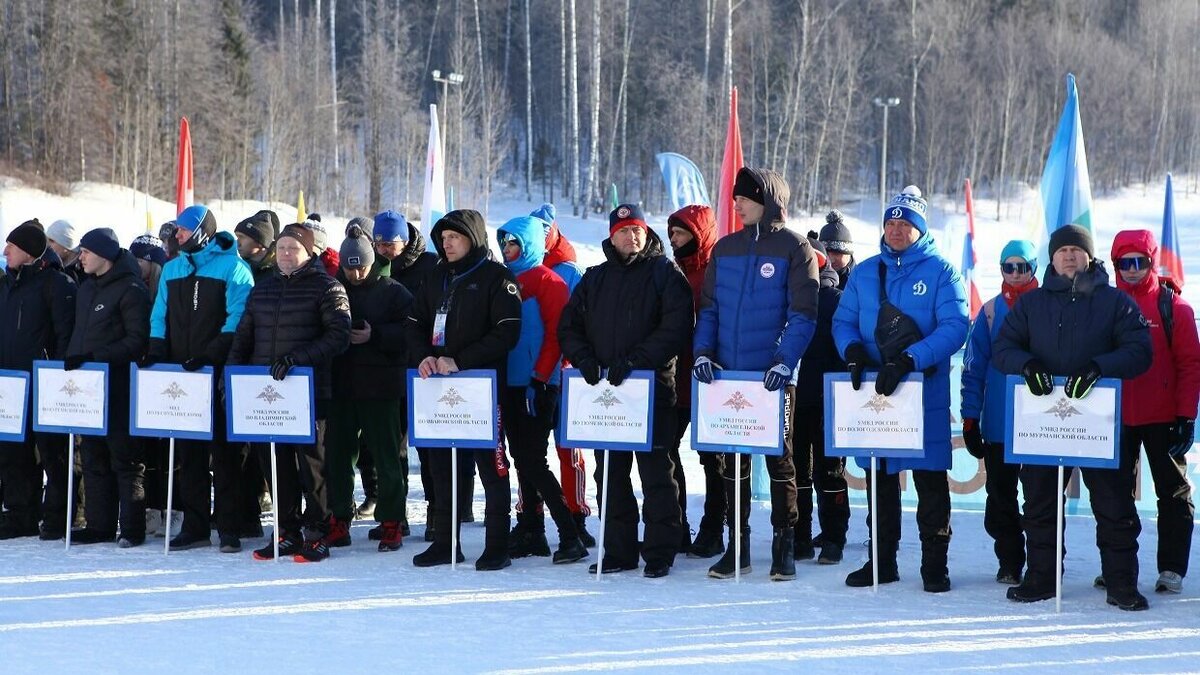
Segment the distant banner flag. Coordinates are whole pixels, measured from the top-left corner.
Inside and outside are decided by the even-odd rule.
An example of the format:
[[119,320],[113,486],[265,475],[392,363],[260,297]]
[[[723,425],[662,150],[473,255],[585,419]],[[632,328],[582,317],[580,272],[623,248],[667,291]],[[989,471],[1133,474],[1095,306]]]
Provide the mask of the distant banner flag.
[[611,212],[619,206],[618,193],[616,183],[611,183],[610,185],[608,210]]
[[441,145],[439,125],[436,105],[430,105],[430,125],[421,216],[421,228],[426,236],[430,235],[433,225],[448,211],[444,170],[443,149]]
[[1176,286],[1179,291],[1183,289],[1185,278],[1178,233],[1175,221],[1172,178],[1168,173],[1166,184],[1166,191],[1161,241],[1159,278],[1168,280]]
[[177,215],[194,203],[194,187],[193,158],[189,123],[187,117],[182,117],[180,124],[180,133],[178,150],[177,183],[176,197],[177,203]]
[[305,207],[304,194],[302,190],[298,193],[297,214],[297,222],[302,223],[307,219],[307,212]]
[[719,190],[717,202],[717,233],[719,237],[741,229],[741,223],[734,212],[732,192],[737,173],[744,165],[737,110],[737,87],[731,89],[729,121],[719,184]]
[[975,233],[975,224],[972,193],[970,179],[965,179],[965,195],[968,230],[963,249],[963,259],[961,267],[961,273],[967,288],[969,299],[969,311],[972,321],[982,307],[981,297],[975,279],[975,270],[977,259],[974,247]]
[[667,190],[672,212],[688,205],[712,205],[701,172],[691,160],[681,154],[670,152],[656,154],[657,159]]
[[[1043,232],[1043,253],[1048,249],[1049,233],[1069,224],[1076,224],[1085,228],[1095,236],[1091,220],[1092,197],[1079,109],[1078,93],[1074,76],[1067,74],[1067,98],[1047,158],[1040,185],[1040,191],[1044,208],[1045,228]],[[1042,259],[1038,269],[1045,269],[1047,260]]]

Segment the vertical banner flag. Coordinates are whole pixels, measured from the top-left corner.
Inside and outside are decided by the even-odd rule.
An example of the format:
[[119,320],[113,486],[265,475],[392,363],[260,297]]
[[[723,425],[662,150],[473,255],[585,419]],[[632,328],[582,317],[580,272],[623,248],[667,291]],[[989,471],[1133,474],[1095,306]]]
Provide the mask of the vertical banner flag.
[[982,307],[981,297],[975,279],[975,269],[977,258],[974,247],[975,233],[975,225],[971,184],[969,177],[965,182],[965,195],[968,230],[963,249],[963,259],[960,271],[967,289],[969,300],[969,316],[973,320]]
[[301,190],[298,195],[297,212],[297,218],[296,222],[303,223],[307,218],[307,212],[306,210],[303,191]]
[[662,173],[672,212],[688,205],[711,205],[702,174],[693,162],[681,154],[671,152],[657,153],[656,158]]
[[729,121],[719,183],[719,192],[717,202],[717,233],[719,238],[742,228],[734,212],[732,192],[737,173],[744,165],[737,110],[737,88],[733,87],[731,91]]
[[610,212],[616,209],[619,205],[617,187],[615,183],[611,183],[610,185],[608,209]]
[[1166,183],[1166,190],[1160,256],[1160,267],[1159,274],[1160,278],[1168,280],[1176,286],[1178,290],[1182,291],[1184,284],[1184,271],[1177,228],[1175,223],[1173,199],[1172,177],[1168,173]]
[[443,150],[441,146],[439,125],[436,105],[430,105],[430,125],[421,216],[421,229],[427,237],[431,234],[432,227],[447,211],[447,200],[444,173]]
[[177,209],[177,215],[194,203],[194,190],[193,159],[189,123],[187,117],[181,117],[178,156],[176,193]]
[[[1074,75],[1067,74],[1067,98],[1047,158],[1040,184],[1040,189],[1044,210],[1045,225],[1041,250],[1048,250],[1049,234],[1067,224],[1076,224],[1085,228],[1095,236],[1091,221],[1092,197],[1079,109],[1078,94]],[[1041,259],[1039,269],[1045,269],[1047,260]]]

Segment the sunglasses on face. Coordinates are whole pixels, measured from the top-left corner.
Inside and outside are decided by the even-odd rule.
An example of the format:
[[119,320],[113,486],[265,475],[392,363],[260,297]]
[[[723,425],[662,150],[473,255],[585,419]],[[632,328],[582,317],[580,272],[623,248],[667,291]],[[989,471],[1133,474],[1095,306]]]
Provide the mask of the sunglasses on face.
[[1117,264],[1120,270],[1127,271],[1135,271],[1149,269],[1152,260],[1146,256],[1131,257],[1121,258],[1117,260]]
[[500,237],[500,243],[502,247],[510,245],[519,247],[520,243],[518,239],[515,235],[506,233]]
[[1028,262],[1010,263],[1001,263],[1001,269],[1004,274],[1022,274],[1032,272],[1032,266]]

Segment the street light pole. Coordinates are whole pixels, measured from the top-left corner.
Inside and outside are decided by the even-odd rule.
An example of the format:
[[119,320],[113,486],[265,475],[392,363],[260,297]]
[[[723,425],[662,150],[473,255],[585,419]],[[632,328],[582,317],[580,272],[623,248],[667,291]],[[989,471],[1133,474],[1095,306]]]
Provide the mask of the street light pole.
[[[888,131],[888,113],[890,108],[900,105],[900,98],[889,98],[885,99],[877,97],[873,101],[874,105],[883,109],[883,118],[881,152],[880,183],[880,212],[881,214],[887,202],[886,181],[887,151]],[[882,218],[880,221],[881,233],[882,231]]]
[[442,95],[441,99],[442,111],[441,140],[443,157],[445,155],[446,147],[448,112],[446,109],[448,97],[448,87],[450,84],[461,85],[465,77],[461,73],[451,72],[446,73],[444,78],[441,70],[433,70],[431,74],[434,81],[442,85]]

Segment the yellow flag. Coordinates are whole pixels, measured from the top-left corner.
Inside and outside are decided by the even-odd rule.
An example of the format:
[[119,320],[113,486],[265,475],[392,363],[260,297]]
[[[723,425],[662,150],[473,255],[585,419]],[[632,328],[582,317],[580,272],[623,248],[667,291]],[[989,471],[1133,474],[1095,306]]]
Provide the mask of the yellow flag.
[[154,234],[153,224],[152,217],[149,209],[146,213],[146,234]]
[[305,207],[303,190],[299,192],[297,211],[297,222],[302,223],[307,219],[307,215]]

